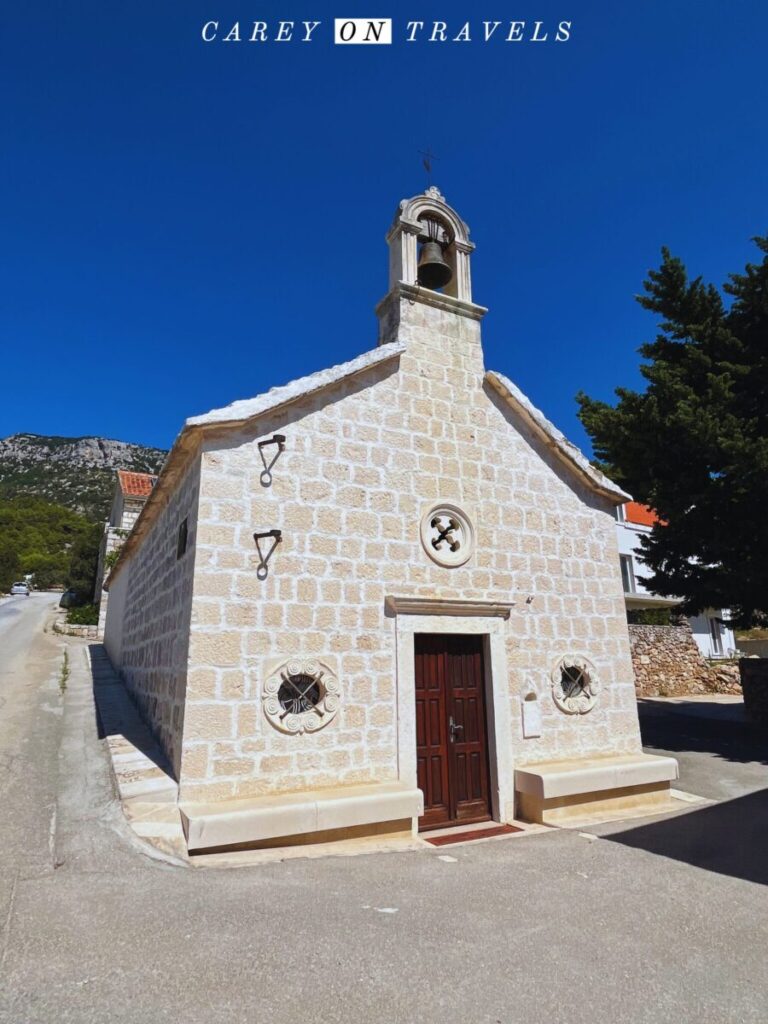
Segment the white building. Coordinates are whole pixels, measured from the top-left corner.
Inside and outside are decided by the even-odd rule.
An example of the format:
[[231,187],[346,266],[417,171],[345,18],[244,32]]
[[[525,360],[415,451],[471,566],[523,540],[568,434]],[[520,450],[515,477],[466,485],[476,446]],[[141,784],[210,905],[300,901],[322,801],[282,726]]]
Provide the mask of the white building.
[[[627,612],[658,608],[674,609],[680,602],[679,598],[662,597],[653,593],[648,584],[652,573],[642,558],[641,537],[650,533],[657,519],[655,513],[648,507],[636,502],[630,502],[616,507],[616,527],[622,579]],[[697,616],[688,619],[696,643],[702,655],[707,658],[722,658],[733,657],[736,647],[734,632],[721,621],[727,617],[727,611],[722,609],[707,609]]]
[[99,636],[103,636],[105,627],[108,598],[108,592],[103,589],[103,582],[110,568],[110,555],[120,549],[140,514],[157,480],[157,476],[147,473],[124,470],[117,470],[113,498],[109,518],[105,524],[100,546],[93,603],[99,605]]

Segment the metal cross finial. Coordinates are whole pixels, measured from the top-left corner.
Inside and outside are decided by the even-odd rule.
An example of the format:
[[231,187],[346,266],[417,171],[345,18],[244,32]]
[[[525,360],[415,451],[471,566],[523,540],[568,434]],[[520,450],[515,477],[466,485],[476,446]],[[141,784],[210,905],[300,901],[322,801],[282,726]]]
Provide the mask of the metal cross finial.
[[428,177],[428,188],[432,183],[432,162],[434,159],[438,159],[435,154],[432,153],[430,147],[425,151],[419,151],[423,158],[422,162]]

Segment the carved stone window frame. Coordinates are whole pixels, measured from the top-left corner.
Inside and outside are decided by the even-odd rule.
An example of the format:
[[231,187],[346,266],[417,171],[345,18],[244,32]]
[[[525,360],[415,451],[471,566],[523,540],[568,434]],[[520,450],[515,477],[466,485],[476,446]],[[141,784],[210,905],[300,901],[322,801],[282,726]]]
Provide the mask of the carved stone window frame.
[[[596,669],[593,663],[584,655],[567,653],[558,657],[553,665],[551,673],[551,687],[553,700],[558,708],[566,714],[575,715],[585,714],[592,710],[595,704],[601,688],[601,683]],[[582,673],[584,681],[583,689],[578,695],[569,695],[564,691],[562,679],[563,670],[568,668],[575,669]]]
[[[317,732],[331,723],[336,716],[341,705],[341,693],[337,675],[326,661],[310,657],[292,657],[277,662],[269,673],[263,685],[262,706],[265,717],[274,728],[283,733],[293,735]],[[319,697],[314,706],[299,713],[286,710],[279,696],[282,687],[293,678],[311,677],[319,691]]]
[[[420,540],[425,551],[432,561],[445,568],[455,568],[463,565],[474,555],[475,545],[475,532],[473,523],[468,513],[452,501],[441,500],[431,504],[422,517],[420,525]],[[436,517],[452,518],[460,525],[462,544],[457,552],[451,552],[448,543],[437,549],[432,544],[434,529],[431,524]]]

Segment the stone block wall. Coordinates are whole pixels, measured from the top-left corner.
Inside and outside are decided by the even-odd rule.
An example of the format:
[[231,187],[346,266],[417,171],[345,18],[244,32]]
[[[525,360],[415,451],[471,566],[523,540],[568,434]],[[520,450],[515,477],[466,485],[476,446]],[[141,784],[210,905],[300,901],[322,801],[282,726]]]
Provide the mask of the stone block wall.
[[740,693],[738,662],[709,662],[702,656],[694,639],[688,622],[684,620],[679,624],[670,626],[642,625],[628,625],[637,695],[641,697],[658,696],[680,696],[688,694],[719,693]]
[[138,498],[125,497],[123,503],[120,526],[124,529],[130,531],[138,518],[146,502],[146,498]]
[[[190,462],[165,506],[154,521],[140,545],[119,568],[116,579],[109,585],[113,593],[107,612],[105,642],[108,652],[161,744],[177,776],[180,768],[182,731],[187,680],[189,632],[194,574],[196,523],[200,473],[199,457]],[[180,558],[176,557],[179,527],[185,517],[188,522],[187,552]]]
[[[518,765],[560,757],[640,750],[640,740],[611,505],[579,482],[484,382],[478,322],[402,299],[387,321],[407,347],[399,363],[383,364],[322,394],[305,399],[203,443],[188,687],[180,781],[182,798],[215,800],[398,778],[398,718],[396,622],[384,612],[386,595],[516,603],[504,627],[509,676],[495,682],[512,730],[506,741]],[[341,687],[341,707],[330,725],[311,734],[287,735],[274,728],[262,710],[263,686],[273,663],[281,658],[316,658],[332,666]],[[446,570],[429,559],[419,540],[420,519],[438,499],[456,502],[470,515],[476,529],[476,553],[466,565]],[[594,709],[583,715],[564,714],[552,701],[550,673],[557,658],[571,652],[592,660],[603,688]],[[523,739],[519,699],[533,686],[542,706],[542,736]],[[282,537],[261,580],[253,532],[281,528]],[[278,431],[287,437],[266,485],[260,443]]]

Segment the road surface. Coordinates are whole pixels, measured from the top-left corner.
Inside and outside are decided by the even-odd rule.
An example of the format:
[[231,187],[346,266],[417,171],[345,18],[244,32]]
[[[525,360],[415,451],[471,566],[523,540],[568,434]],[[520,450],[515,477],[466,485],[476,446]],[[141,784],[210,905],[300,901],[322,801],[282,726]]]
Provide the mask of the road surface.
[[0,1021],[16,1024],[47,1022],[230,1024],[423,1024],[763,1024],[768,1018],[765,763],[766,745],[725,742],[689,720],[671,729],[664,716],[647,727],[652,750],[684,745],[684,788],[730,786],[735,799],[665,819],[647,819],[576,832],[562,830],[428,852],[292,861],[256,867],[223,869],[179,868],[149,859],[132,841],[114,799],[107,762],[97,733],[81,641],[68,643],[73,672],[63,695],[58,688],[64,640],[44,630],[54,598],[36,595],[0,610],[0,761],[3,773],[0,791],[0,928]]

